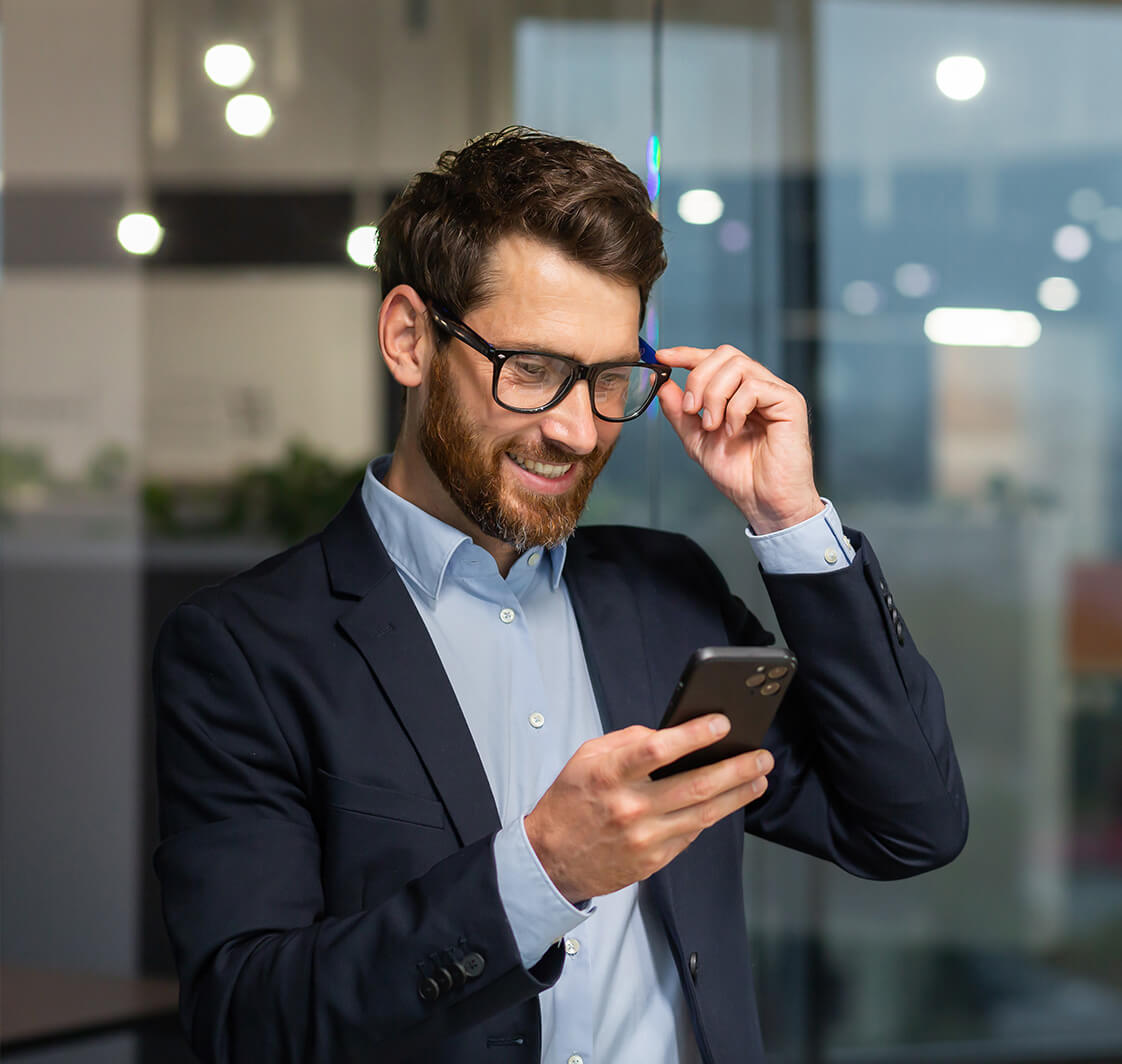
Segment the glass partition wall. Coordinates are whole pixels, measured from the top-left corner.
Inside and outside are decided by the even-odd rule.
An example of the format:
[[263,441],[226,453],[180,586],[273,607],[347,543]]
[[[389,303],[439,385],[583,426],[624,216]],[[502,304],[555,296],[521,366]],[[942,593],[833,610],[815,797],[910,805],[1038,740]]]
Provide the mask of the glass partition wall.
[[[1122,124],[1122,4],[871,0],[403,2],[276,0],[7,0],[3,9],[3,272],[0,276],[0,593],[3,609],[3,964],[147,976],[170,971],[149,861],[154,835],[146,672],[151,638],[165,612],[194,587],[242,567],[319,526],[345,498],[366,459],[391,445],[398,405],[376,352],[377,277],[365,266],[372,224],[409,175],[476,133],[517,121],[604,144],[645,178],[666,231],[670,266],[652,301],[647,337],[664,345],[734,343],[797,385],[810,400],[820,488],[874,544],[914,633],[941,675],[972,808],[971,841],[953,866],[909,882],[869,884],[791,852],[749,841],[744,890],[766,1039],[774,1061],[1122,1061],[1122,421]],[[656,408],[628,428],[592,499],[588,518],[672,527],[702,542],[756,612],[774,623],[738,516],[685,457]],[[51,1050],[51,1060],[190,1059],[166,1040],[119,1034]]]

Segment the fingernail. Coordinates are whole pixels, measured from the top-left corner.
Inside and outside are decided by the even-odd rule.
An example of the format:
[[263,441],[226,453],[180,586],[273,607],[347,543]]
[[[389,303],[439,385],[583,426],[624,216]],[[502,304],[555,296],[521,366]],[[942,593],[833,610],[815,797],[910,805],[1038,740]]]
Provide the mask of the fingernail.
[[764,788],[765,784],[763,779],[758,778],[752,781],[751,788],[754,793],[759,794]]
[[712,417],[709,411],[707,409],[702,411],[702,423],[704,427],[708,428],[712,421]]
[[693,412],[695,404],[695,399],[691,391],[686,391],[683,398],[683,409],[687,412]]
[[756,760],[756,764],[759,771],[765,773],[769,771],[772,767],[772,762],[770,756],[766,754],[760,754]]
[[724,427],[725,435],[732,438],[733,432],[733,428],[730,422],[726,421]]
[[718,715],[711,720],[709,724],[709,731],[715,736],[720,736],[726,734],[729,729],[730,725],[728,718],[722,715]]

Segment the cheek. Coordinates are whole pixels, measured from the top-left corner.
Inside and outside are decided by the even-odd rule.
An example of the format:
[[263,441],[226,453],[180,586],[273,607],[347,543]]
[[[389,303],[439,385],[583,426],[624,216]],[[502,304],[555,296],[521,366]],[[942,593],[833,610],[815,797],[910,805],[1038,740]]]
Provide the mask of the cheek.
[[[493,404],[491,366],[480,356],[479,361],[485,364],[481,366],[463,359],[457,351],[447,350],[435,356],[426,383],[430,380],[434,373],[438,375],[440,381],[439,385],[447,400],[460,408],[464,415],[477,420],[481,416],[486,417]],[[443,360],[438,365],[435,359]]]

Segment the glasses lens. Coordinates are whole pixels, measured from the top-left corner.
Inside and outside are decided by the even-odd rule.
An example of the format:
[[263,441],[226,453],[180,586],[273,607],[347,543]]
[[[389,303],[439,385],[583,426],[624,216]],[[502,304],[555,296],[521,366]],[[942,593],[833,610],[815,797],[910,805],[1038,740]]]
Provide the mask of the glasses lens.
[[502,364],[498,378],[497,391],[499,400],[508,406],[517,409],[532,411],[548,405],[568,384],[571,374],[570,365],[564,361],[548,355],[518,354],[506,359]]
[[605,418],[616,419],[625,419],[636,415],[650,399],[657,387],[658,375],[647,366],[621,365],[606,367],[597,374],[593,391],[593,403],[596,413]]
[[[565,391],[573,376],[572,363],[547,354],[512,354],[501,363],[497,387],[497,397],[507,408],[531,412],[547,407]],[[604,419],[623,420],[637,415],[657,389],[659,375],[645,365],[621,364],[603,366],[593,376],[592,399],[594,412]]]

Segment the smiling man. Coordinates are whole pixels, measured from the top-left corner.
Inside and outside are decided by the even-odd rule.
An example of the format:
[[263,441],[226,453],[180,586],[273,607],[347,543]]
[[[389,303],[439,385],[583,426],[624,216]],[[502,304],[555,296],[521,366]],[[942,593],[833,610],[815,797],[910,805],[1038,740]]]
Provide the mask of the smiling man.
[[[164,627],[156,657],[161,834],[156,863],[182,984],[181,1018],[203,1061],[643,1062],[763,1061],[739,879],[744,831],[826,858],[861,876],[896,879],[948,862],[965,842],[967,810],[937,680],[913,644],[868,542],[842,525],[814,486],[805,404],[797,391],[734,347],[650,349],[638,338],[650,289],[666,262],[641,181],[601,149],[516,127],[480,138],[416,177],[382,220],[378,261],[384,289],[378,336],[387,369],[408,393],[395,451],[373,462],[348,505],[321,534],[180,606]],[[740,509],[786,641],[800,658],[800,671],[762,749],[661,779],[651,773],[727,733],[720,713],[656,731],[679,670],[695,647],[772,641],[689,539],[643,529],[576,527],[590,490],[620,434],[655,399],[697,465]],[[670,366],[687,370],[683,389],[669,379]]]

